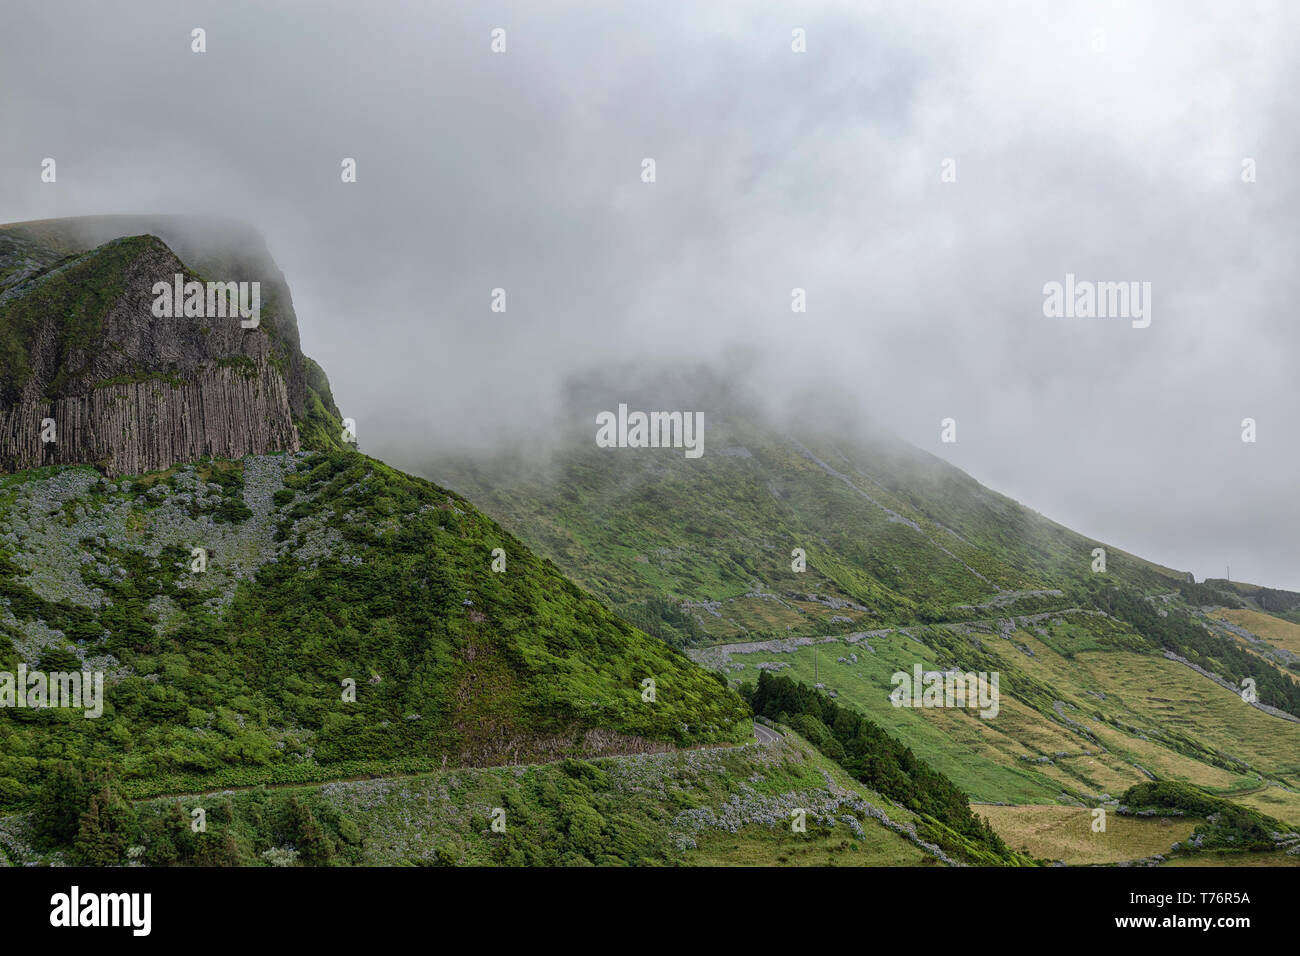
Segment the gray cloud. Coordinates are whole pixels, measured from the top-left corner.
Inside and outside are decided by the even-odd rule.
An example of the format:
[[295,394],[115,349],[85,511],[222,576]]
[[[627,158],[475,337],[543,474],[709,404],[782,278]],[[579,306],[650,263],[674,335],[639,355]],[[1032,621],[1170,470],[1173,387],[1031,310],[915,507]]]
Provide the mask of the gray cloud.
[[[369,451],[411,466],[453,441],[522,439],[570,371],[630,358],[686,363],[744,344],[758,353],[757,379],[779,396],[824,380],[844,387],[895,432],[1058,521],[1170,566],[1299,588],[1297,324],[1296,61],[1289,48],[1300,18],[1291,5],[775,4],[314,4],[10,3],[0,8],[0,215],[6,221],[111,212],[195,212],[241,217],[260,228],[294,290],[305,350],[322,363]],[[1041,287],[1067,274],[1153,283],[1153,325],[1137,331],[1121,320],[1044,319]],[[1259,421],[1259,443],[1242,444],[1238,424],[1247,415]],[[939,444],[939,419],[958,419],[958,444]],[[790,288],[808,289],[809,314],[790,314]],[[338,182],[342,157],[358,158],[359,183]],[[43,156],[58,160],[58,184],[39,183]],[[209,53],[188,51],[193,26],[207,29]],[[506,55],[489,53],[489,30],[507,29]],[[507,288],[509,312],[489,312],[489,291]],[[807,29],[809,53],[789,52],[793,26]],[[639,182],[643,156],[657,159],[658,183]],[[1240,182],[1241,158],[1257,160],[1259,182]],[[957,183],[939,182],[944,157],[957,160]],[[1105,53],[1090,50],[1094,30],[1104,31]]]

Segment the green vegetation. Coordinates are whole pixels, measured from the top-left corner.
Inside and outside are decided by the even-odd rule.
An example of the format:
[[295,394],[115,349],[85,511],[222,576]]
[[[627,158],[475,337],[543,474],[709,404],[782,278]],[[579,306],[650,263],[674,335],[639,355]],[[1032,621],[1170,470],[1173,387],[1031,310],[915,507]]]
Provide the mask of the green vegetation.
[[[680,654],[616,618],[456,495],[349,451],[300,459],[259,459],[260,494],[289,490],[252,508],[246,498],[247,469],[201,465],[202,481],[221,486],[213,519],[236,534],[205,577],[191,573],[189,547],[199,525],[167,528],[195,510],[169,488],[179,475],[139,483],[132,491],[100,490],[89,500],[70,485],[65,493],[103,513],[129,506],[125,534],[114,540],[77,542],[94,560],[70,565],[64,551],[13,553],[0,548],[0,592],[15,620],[0,626],[0,670],[14,671],[33,622],[58,632],[78,655],[111,655],[123,668],[108,684],[103,718],[87,719],[77,710],[0,709],[0,806],[30,805],[41,782],[61,760],[111,767],[121,793],[136,797],[191,788],[329,779],[354,773],[429,770],[442,764],[489,764],[589,752],[592,747],[644,750],[654,741],[680,746],[745,739],[748,713],[738,696]],[[56,575],[79,567],[79,587],[103,595],[100,607],[34,591],[25,568]],[[222,562],[245,560],[269,547],[275,556],[256,559],[254,575],[216,579]],[[0,525],[7,509],[24,482],[14,479],[0,495]],[[61,517],[46,533],[74,539],[82,532]],[[491,574],[492,551],[499,546],[507,553],[507,573]],[[286,469],[283,487],[264,483],[276,461]],[[655,681],[655,700],[643,699],[646,679]],[[342,699],[354,680],[356,702]]]
[[[789,733],[777,743],[499,768],[470,768],[395,778],[375,778],[308,787],[267,788],[126,802],[112,777],[102,772],[86,774],[67,764],[55,765],[29,817],[0,822],[0,861],[8,850],[10,863],[55,862],[111,864],[136,861],[151,865],[688,865],[788,862],[839,865],[937,865],[939,861],[904,831],[918,818],[858,784],[801,738]],[[806,832],[792,829],[790,807],[806,808]],[[887,811],[892,827],[868,811],[875,806]]]
[[1121,800],[1130,813],[1151,812],[1174,812],[1205,818],[1205,822],[1197,825],[1186,847],[1197,850],[1274,851],[1283,841],[1300,846],[1300,834],[1294,828],[1260,812],[1211,795],[1200,788],[1177,782],[1163,781],[1134,786],[1124,793]]
[[[194,470],[198,478],[204,482],[217,485],[220,490],[218,499],[214,501],[210,496],[203,499],[191,498],[187,509],[194,518],[210,514],[216,523],[240,523],[252,517],[253,513],[244,500],[245,485],[242,462],[209,459],[196,461]],[[144,495],[143,508],[156,509],[164,499],[146,495],[149,490],[159,486],[175,489],[178,469],[173,467],[166,472],[143,475],[130,483],[131,494]]]
[[[306,412],[302,417],[294,420],[303,449],[317,451],[346,451],[347,449],[341,439],[342,427],[341,419],[330,411],[317,389],[309,384],[306,389]],[[330,394],[326,383],[323,393],[326,397]]]
[[242,355],[236,355],[219,358],[216,363],[217,367],[234,369],[246,378],[255,378],[257,373],[257,365],[252,359]]
[[[584,423],[615,394],[635,406],[708,409],[708,451],[699,459],[687,459],[676,449],[613,450],[595,448],[589,429],[562,431],[553,461],[545,465],[510,456],[492,460],[440,455],[429,473],[505,520],[509,528],[628,620],[675,646],[842,633],[885,626],[983,620],[1000,615],[1061,611],[1073,606],[1067,591],[1091,578],[1091,550],[1099,544],[1042,517],[923,452],[847,424],[841,431],[781,428],[705,369],[693,369],[686,385],[655,382],[639,398],[633,371],[572,383],[564,421]],[[1108,579],[1142,590],[1174,591],[1186,576],[1108,547]],[[791,550],[806,551],[806,571],[791,569]]]
[[31,821],[36,850],[62,852],[70,864],[86,866],[111,866],[134,862],[152,866],[229,866],[255,864],[286,865],[293,863],[314,866],[359,862],[360,835],[354,822],[315,801],[309,805],[296,793],[259,790],[242,800],[238,814],[230,797],[205,800],[198,817],[174,801],[132,805],[115,789],[110,772],[87,774],[67,763],[55,766],[41,791]]
[[147,372],[142,371],[131,374],[121,375],[96,381],[92,387],[96,388],[109,387],[118,385],[135,384],[146,382],[156,382],[175,387],[180,387],[186,384],[185,380],[179,377],[174,371],[162,372]]
[[[780,669],[797,682],[823,685],[838,705],[874,722],[974,799],[998,803],[1096,805],[1151,777],[1203,786],[1269,814],[1300,823],[1300,728],[1247,704],[1242,695],[1165,654],[1176,655],[1234,688],[1254,680],[1260,704],[1300,715],[1300,688],[1291,665],[1300,642],[1276,627],[1300,611],[1300,595],[1211,579],[1203,583],[1060,526],[935,458],[871,430],[820,399],[810,413],[779,423],[705,368],[642,382],[631,368],[570,383],[563,421],[575,423],[545,465],[515,457],[489,461],[440,456],[432,472],[479,503],[625,618],[754,691],[759,669]],[[634,408],[702,408],[708,420],[706,453],[691,461],[672,449],[598,449],[585,423],[618,400]],[[956,708],[901,709],[890,706],[891,675],[920,665],[927,669],[998,672],[1003,706],[995,720]],[[1277,617],[1232,620],[1273,645],[1235,635],[1201,611],[1202,606],[1251,609]],[[791,569],[792,549],[806,551],[806,572]],[[1106,571],[1093,572],[1093,550],[1105,547]]]
[[971,812],[967,797],[947,778],[920,761],[905,747],[875,724],[804,685],[763,672],[747,697],[755,713],[788,724],[860,781],[919,814],[921,835],[964,861],[981,864],[1025,864],[1034,862],[1010,851],[987,822]]
[[1131,625],[1155,647],[1173,652],[1241,687],[1244,678],[1254,679],[1259,701],[1300,717],[1300,685],[1269,663],[1249,653],[1235,642],[1212,633],[1179,608],[1157,608],[1137,594],[1111,587],[1098,587],[1089,594],[1092,605]]
[[[1145,640],[1113,618],[1078,613],[1033,623],[1002,638],[976,631],[963,635],[958,625],[937,625],[872,636],[861,644],[838,640],[781,651],[726,645],[690,653],[705,665],[718,666],[751,685],[761,668],[780,667],[782,675],[807,683],[823,683],[841,706],[854,708],[883,727],[977,801],[1044,805],[1061,799],[1090,805],[1154,775],[1209,787],[1285,819],[1300,822],[1300,802],[1290,796],[1300,781],[1300,725],[1265,714],[1186,666],[1153,653]],[[889,700],[892,673],[910,670],[918,662],[927,670],[999,671],[1001,678],[1001,709],[994,720],[960,708],[894,708]]]
[[1285,590],[1268,588],[1241,582],[1229,581],[1225,579],[1208,579],[1203,583],[1219,592],[1235,596],[1237,601],[1228,600],[1203,603],[1220,603],[1230,608],[1241,607],[1261,611],[1295,623],[1300,623],[1300,593]]

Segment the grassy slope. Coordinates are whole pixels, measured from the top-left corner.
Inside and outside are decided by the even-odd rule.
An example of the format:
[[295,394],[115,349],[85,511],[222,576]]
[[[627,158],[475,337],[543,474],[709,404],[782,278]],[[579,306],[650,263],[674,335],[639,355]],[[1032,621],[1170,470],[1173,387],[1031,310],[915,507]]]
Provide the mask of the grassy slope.
[[1300,593],[1284,590],[1267,588],[1243,582],[1229,581],[1225,579],[1207,579],[1206,584],[1222,592],[1226,592],[1240,599],[1246,608],[1267,613],[1293,623],[1300,623]]
[[1262,612],[1246,609],[1225,609],[1218,610],[1213,616],[1230,622],[1246,629],[1274,646],[1300,656],[1300,624]]
[[[246,460],[238,469],[185,466],[159,481],[105,483],[87,468],[13,475],[0,482],[0,592],[9,607],[0,612],[0,670],[14,671],[21,661],[65,670],[85,658],[111,674],[104,717],[95,721],[67,711],[0,710],[0,802],[20,807],[56,759],[112,763],[127,793],[139,796],[194,787],[326,779],[374,770],[431,769],[442,762],[487,764],[534,758],[744,739],[748,725],[743,702],[686,658],[614,617],[461,498],[354,453],[325,453],[306,459],[278,456]],[[201,576],[188,569],[193,545],[210,549],[210,568]],[[495,547],[507,551],[506,573],[489,570]],[[358,700],[343,703],[340,685],[355,679]],[[656,681],[656,701],[644,702],[642,681]]]
[[[783,652],[729,653],[733,676],[751,684],[761,663],[789,665],[781,673],[809,683],[816,678],[843,703],[855,707],[905,741],[921,757],[980,801],[1035,804],[1059,800],[1095,807],[1152,775],[1193,783],[1292,822],[1300,822],[1300,802],[1290,790],[1300,789],[1300,725],[1266,715],[1184,666],[1153,655],[1112,647],[1085,647],[1083,637],[1074,638],[1081,646],[1065,656],[1031,631],[1015,631],[1009,641],[987,642],[996,663],[984,668],[1001,674],[1001,709],[997,717],[986,721],[973,711],[939,708],[895,709],[888,698],[891,674],[921,661],[927,669],[952,664],[952,656],[928,651],[900,632],[870,639],[871,654],[860,643],[831,642],[809,647]],[[1053,700],[1045,707],[1016,695],[1017,675],[1030,686],[1050,685]],[[1054,705],[1059,699],[1062,713],[1076,726],[1066,725]],[[856,653],[858,662],[838,662]],[[909,632],[926,637],[922,628]]]
[[[307,808],[325,835],[330,863],[371,865],[524,864],[702,865],[766,863],[865,865],[939,865],[937,860],[905,836],[856,808],[864,802],[884,811],[896,825],[911,826],[916,818],[857,783],[792,732],[776,745],[687,751],[513,767],[452,770],[402,777],[143,801],[136,807],[143,824],[138,839],[146,862],[186,862],[237,862],[255,866],[286,859],[285,844],[305,849],[301,831],[287,811],[292,800]],[[31,848],[22,818],[0,819],[0,865],[52,860]],[[207,812],[209,832],[200,838],[188,836],[190,812],[201,805]],[[807,833],[795,833],[789,824],[791,807],[808,809]],[[504,809],[504,833],[491,829],[495,808]]]
[[1133,860],[1168,854],[1174,844],[1187,839],[1192,833],[1197,821],[1183,817],[1135,817],[1108,814],[1105,832],[1093,831],[1094,817],[1089,809],[1049,805],[1042,806],[1024,805],[1020,806],[980,806],[975,808],[977,813],[987,818],[1009,845],[1038,857],[1058,859],[1070,865],[1102,864]]
[[[1095,542],[1038,516],[927,455],[884,442],[858,443],[800,434],[798,440],[769,429],[731,420],[711,425],[706,455],[690,461],[674,450],[597,449],[576,435],[552,471],[509,460],[487,464],[442,459],[431,471],[438,480],[467,494],[625,616],[673,643],[702,643],[828,633],[900,622],[988,617],[994,612],[978,606],[996,598],[1016,614],[1070,606],[1068,595],[1012,593],[1065,589],[1087,581]],[[1183,576],[1109,548],[1108,574],[1134,587],[1171,591]],[[790,551],[797,547],[807,551],[807,572],[792,571]]]
[[[1183,574],[1108,547],[1105,577],[1091,573],[1092,549],[1101,546],[997,494],[931,456],[884,439],[776,430],[736,403],[710,418],[706,453],[696,461],[669,450],[596,449],[585,431],[560,444],[556,466],[541,469],[518,461],[438,463],[434,473],[481,504],[627,617],[739,680],[751,683],[761,662],[809,684],[816,680],[906,742],[917,754],[980,800],[1030,804],[1103,802],[1153,775],[1200,784],[1288,820],[1300,821],[1300,806],[1287,788],[1300,789],[1300,726],[1266,715],[1163,653],[1162,636],[1134,623],[1070,611],[1093,606],[1101,581],[1195,625],[1202,601],[1231,602],[1238,590],[1189,586]],[[1001,672],[1002,712],[993,721],[959,710],[892,708],[890,674],[916,665]],[[1238,645],[1271,674],[1279,669],[1236,638],[1195,651],[1174,641],[1176,650],[1235,680],[1242,673],[1231,652]],[[706,400],[635,401],[630,407],[716,408]],[[794,546],[808,551],[808,572],[792,573],[788,554]],[[778,643],[800,637],[833,641],[818,648]],[[846,635],[888,630],[864,643]]]

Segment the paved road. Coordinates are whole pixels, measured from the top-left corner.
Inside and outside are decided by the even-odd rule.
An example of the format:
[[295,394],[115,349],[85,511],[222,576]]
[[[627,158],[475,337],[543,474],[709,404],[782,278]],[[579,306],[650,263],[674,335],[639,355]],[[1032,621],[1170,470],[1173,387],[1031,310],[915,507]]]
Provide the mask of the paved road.
[[754,728],[757,741],[761,744],[768,745],[779,742],[782,738],[781,735],[766,727],[758,723],[754,723]]

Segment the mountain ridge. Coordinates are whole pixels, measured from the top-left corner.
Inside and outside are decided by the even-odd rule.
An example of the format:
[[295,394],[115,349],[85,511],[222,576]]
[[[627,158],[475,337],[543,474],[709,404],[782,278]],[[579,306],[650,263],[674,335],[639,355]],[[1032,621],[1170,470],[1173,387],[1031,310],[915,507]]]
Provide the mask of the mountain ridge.
[[[1000,494],[935,456],[873,431],[855,415],[839,415],[834,405],[772,423],[754,402],[701,367],[642,384],[625,370],[596,374],[569,384],[550,463],[519,457],[445,454],[419,470],[478,501],[631,619],[678,643],[702,638],[669,611],[647,607],[665,590],[691,605],[701,627],[718,639],[779,635],[756,607],[725,628],[712,605],[719,600],[754,606],[768,585],[789,595],[803,594],[799,610],[809,612],[809,593],[871,610],[819,616],[852,618],[864,627],[885,623],[965,618],[988,601],[1040,609],[1063,583],[1082,584],[1092,577],[1093,548],[1105,548],[1109,574],[1143,585],[1173,590],[1192,581],[1189,573],[1165,567],[1076,532]],[[705,456],[695,463],[652,449],[598,449],[587,431],[595,411],[625,401],[633,407],[704,409],[708,424]],[[806,614],[776,614],[797,633],[810,633]],[[809,570],[792,574],[790,551],[804,550]]]

